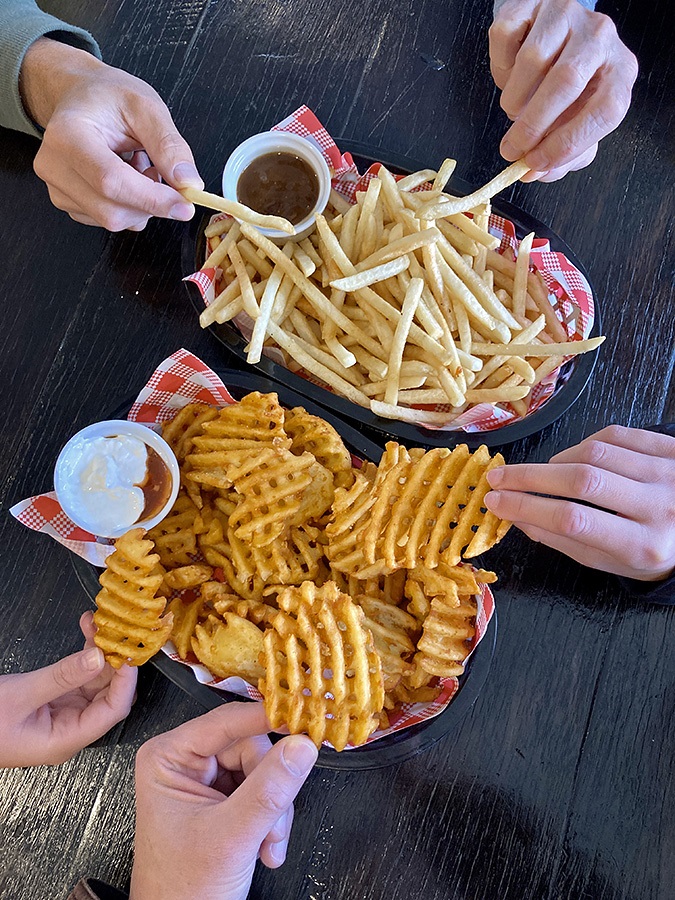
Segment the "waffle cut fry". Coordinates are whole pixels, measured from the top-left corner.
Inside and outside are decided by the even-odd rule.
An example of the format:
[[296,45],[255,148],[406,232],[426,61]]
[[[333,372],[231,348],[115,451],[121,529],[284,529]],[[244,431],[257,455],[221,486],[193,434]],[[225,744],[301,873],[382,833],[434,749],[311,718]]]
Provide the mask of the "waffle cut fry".
[[436,568],[441,560],[448,565],[455,565],[463,558],[472,558],[488,549],[499,541],[510,525],[502,522],[484,507],[484,497],[488,490],[487,471],[505,462],[499,453],[492,460],[486,447],[481,445],[472,455],[464,444],[451,451],[447,448],[435,448],[414,461],[395,467],[380,484],[377,500],[362,536],[365,546],[365,560],[371,564],[381,557],[389,569],[412,568],[421,560],[431,569]]
[[273,729],[286,725],[292,733],[307,733],[318,747],[326,739],[340,752],[349,743],[356,745],[363,744],[378,724],[378,716],[385,705],[381,663],[374,647],[372,634],[365,624],[363,611],[331,581],[318,588],[309,581],[299,587],[287,588],[278,595],[279,613],[264,637],[266,675],[259,683],[269,721]]
[[214,419],[218,416],[218,410],[204,404],[195,402],[187,405],[177,412],[176,416],[162,427],[162,436],[171,447],[179,463],[183,462],[192,449],[192,439],[196,436],[201,434],[203,424]]
[[173,623],[173,614],[169,613],[162,617],[167,602],[165,597],[156,595],[164,577],[159,555],[152,552],[154,548],[151,540],[145,540],[143,530],[139,528],[130,531],[116,541],[115,550],[106,560],[106,569],[99,578],[102,588],[96,598],[97,609],[93,617],[96,628],[95,643],[103,652],[106,660],[116,669],[124,664],[138,667],[150,659],[168,639]]
[[237,538],[250,543],[252,547],[263,547],[283,535],[288,527],[322,515],[331,505],[333,498],[332,478],[327,470],[317,462],[312,454],[306,452],[299,456],[281,448],[263,448],[243,462],[241,466],[229,470],[233,486],[240,498],[229,520],[229,524]]
[[191,641],[192,649],[199,660],[204,663],[212,674],[222,678],[237,676],[252,682],[262,676],[263,670],[258,661],[263,645],[262,631],[253,623],[235,613],[224,612],[221,619],[211,614],[203,624],[197,624]]
[[384,562],[372,560],[369,566],[366,561],[362,537],[370,519],[382,483],[390,473],[403,463],[410,463],[410,456],[406,448],[389,441],[376,470],[365,467],[355,474],[354,485],[348,490],[336,490],[331,520],[326,529],[328,544],[326,552],[332,568],[337,571],[363,579],[375,578],[388,572]]
[[204,487],[227,489],[233,484],[229,472],[232,467],[240,466],[248,458],[255,455],[263,448],[290,449],[291,439],[286,436],[284,429],[284,412],[275,393],[265,394],[254,392],[247,395],[239,402],[218,410],[217,418],[202,423],[200,433],[192,436],[192,452],[185,458],[189,468],[185,478]]
[[415,618],[405,611],[378,598],[361,595],[354,598],[364,611],[366,625],[371,631],[376,649],[381,660],[385,693],[389,693],[397,686],[404,674],[412,669],[409,659],[415,651],[415,644],[412,639],[416,636],[418,626]]
[[198,508],[190,497],[181,492],[168,516],[148,532],[148,537],[152,542],[163,566],[168,569],[189,565],[197,551],[197,541],[193,525],[198,514]]
[[415,655],[415,662],[422,669],[432,675],[444,677],[458,676],[464,672],[464,661],[468,654],[469,642],[475,637],[475,618],[477,609],[475,597],[447,594],[434,597],[431,601],[430,611],[424,622],[422,636],[418,642],[418,651]]
[[351,457],[341,438],[335,429],[327,422],[319,417],[309,414],[303,407],[296,407],[286,413],[284,426],[286,432],[292,439],[292,448],[293,453],[311,452],[319,463],[333,473],[335,486],[349,488],[354,481]]
[[498,542],[507,532],[510,524],[499,519],[484,506],[484,498],[489,488],[487,471],[505,462],[499,453],[491,459],[487,447],[481,446],[472,454],[464,444],[453,449],[439,448],[425,452],[418,449],[408,450],[390,441],[381,460],[375,480],[371,483],[359,476],[349,492],[337,492],[332,520],[326,530],[329,540],[327,554],[335,570],[367,578],[422,564],[433,570],[441,563],[451,566],[484,552]]
[[186,478],[186,474],[190,467],[185,458],[192,451],[192,438],[202,433],[202,427],[205,422],[210,421],[218,416],[217,410],[205,404],[196,402],[189,404],[181,409],[172,420],[164,425],[162,429],[162,436],[172,448],[181,467],[181,483],[197,507],[201,508],[203,504],[199,484]]

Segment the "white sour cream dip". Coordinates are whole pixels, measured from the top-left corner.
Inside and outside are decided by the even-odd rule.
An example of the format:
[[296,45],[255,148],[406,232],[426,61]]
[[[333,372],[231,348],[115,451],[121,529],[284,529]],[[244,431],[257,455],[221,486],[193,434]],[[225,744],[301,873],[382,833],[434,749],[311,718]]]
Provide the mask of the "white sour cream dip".
[[69,442],[60,461],[62,474],[59,497],[76,514],[78,524],[95,534],[106,536],[131,527],[141,518],[145,504],[145,497],[142,488],[137,486],[145,480],[147,472],[148,452],[147,445],[139,439],[128,435],[119,435],[111,437],[76,437]]

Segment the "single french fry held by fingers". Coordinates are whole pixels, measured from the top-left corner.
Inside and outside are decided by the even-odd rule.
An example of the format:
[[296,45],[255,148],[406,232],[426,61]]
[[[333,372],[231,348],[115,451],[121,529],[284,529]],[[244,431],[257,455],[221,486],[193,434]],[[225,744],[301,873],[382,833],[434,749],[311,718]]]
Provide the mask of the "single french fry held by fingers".
[[179,190],[184,198],[193,204],[220,211],[246,222],[262,227],[279,230],[290,235],[295,234],[295,228],[290,222],[282,217],[263,215],[236,201],[230,201],[220,196],[191,187],[184,187]]

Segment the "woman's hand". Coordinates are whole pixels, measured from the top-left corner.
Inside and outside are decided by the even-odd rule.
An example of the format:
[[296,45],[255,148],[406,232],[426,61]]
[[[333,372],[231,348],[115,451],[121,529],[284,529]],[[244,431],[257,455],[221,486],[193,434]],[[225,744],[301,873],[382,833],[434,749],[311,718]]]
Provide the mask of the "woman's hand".
[[595,158],[599,141],[619,125],[629,108],[632,87],[638,74],[637,60],[620,40],[613,22],[605,15],[588,10],[575,0],[507,0],[497,13],[489,32],[489,49],[492,75],[501,92],[501,106],[514,123],[505,135],[500,148],[504,158],[512,162],[523,157],[532,170],[523,180],[555,181],[570,171],[583,168]]
[[288,736],[272,747],[266,733],[270,729],[261,703],[230,703],[145,743],[138,752],[136,770],[136,842],[129,900],[163,899],[167,900],[243,900],[247,897],[257,858],[269,868],[279,867],[284,861],[293,818],[293,801],[317,759],[317,750],[307,736]]
[[80,618],[80,626],[86,639],[84,649],[44,668],[32,672],[0,676],[0,767],[12,767],[62,763],[69,759],[85,746],[102,736],[129,713],[134,698],[137,670],[126,667],[116,670],[104,662],[103,653],[93,643],[94,629],[92,612],[87,612]]
[[20,75],[20,89],[27,112],[46,131],[33,167],[39,177],[46,182],[52,202],[78,222],[101,226],[111,231],[142,230],[152,216],[188,221],[194,213],[193,205],[184,200],[175,188],[188,186],[203,187],[189,147],[178,131],[166,106],[156,91],[143,81],[121,70],[106,65],[86,52],[47,38],[41,38],[30,47],[25,56]]
[[[511,465],[493,469],[487,476],[492,489],[485,497],[485,505],[498,516],[511,521],[531,538],[558,550],[587,566],[644,581],[656,581],[668,577],[675,568],[675,438],[652,432],[616,426],[610,426],[553,457],[548,464]],[[575,501],[593,504],[587,507]]]

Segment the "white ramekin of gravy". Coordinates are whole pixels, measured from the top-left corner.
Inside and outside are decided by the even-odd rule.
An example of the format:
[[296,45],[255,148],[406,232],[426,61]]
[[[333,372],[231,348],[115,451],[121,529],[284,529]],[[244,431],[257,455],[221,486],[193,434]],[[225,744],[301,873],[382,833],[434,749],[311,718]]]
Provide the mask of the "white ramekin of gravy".
[[[295,226],[296,233],[290,240],[303,239],[314,227],[316,214],[323,212],[330,196],[331,178],[328,166],[318,147],[307,139],[284,132],[271,131],[252,136],[237,147],[228,159],[223,174],[223,197],[242,203],[259,213],[285,217]],[[272,239],[289,240],[288,235],[274,229],[259,228],[261,232]]]
[[55,466],[54,481],[57,497],[66,515],[78,526],[100,537],[117,538],[133,527],[151,528],[164,518],[173,506],[179,489],[180,475],[176,458],[168,444],[146,425],[122,420],[109,420],[88,426],[73,436],[61,450]]

